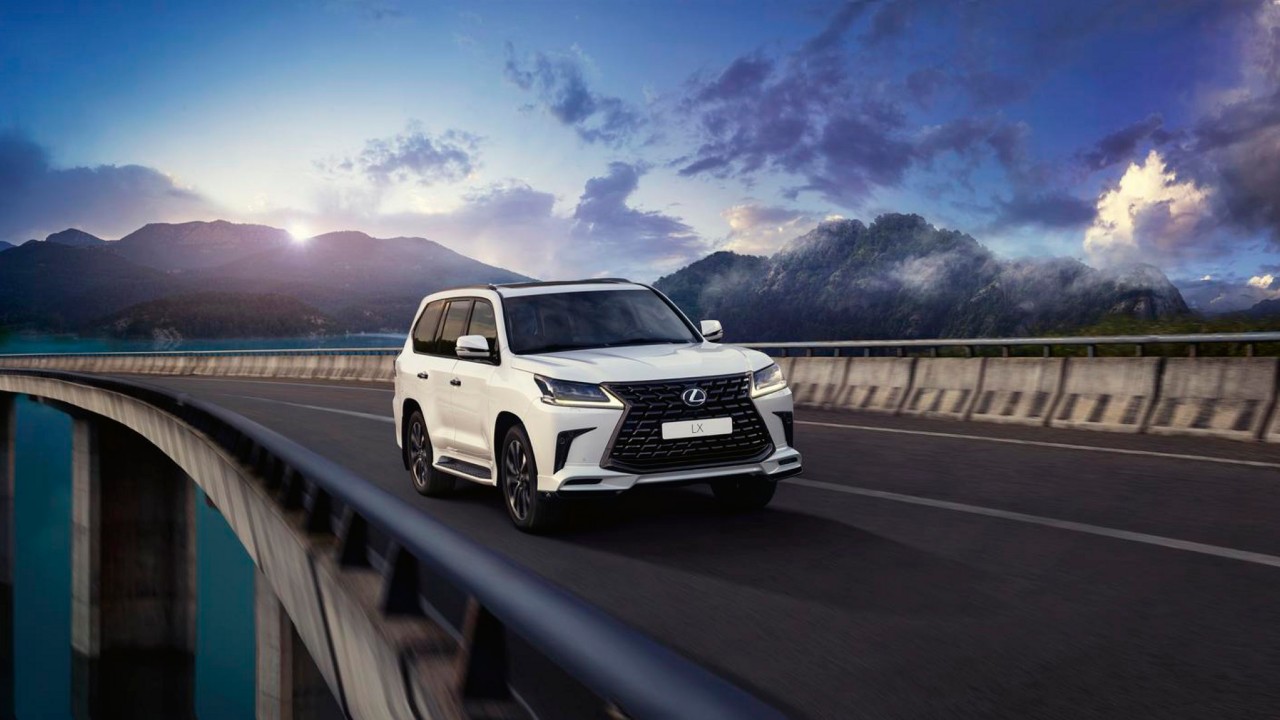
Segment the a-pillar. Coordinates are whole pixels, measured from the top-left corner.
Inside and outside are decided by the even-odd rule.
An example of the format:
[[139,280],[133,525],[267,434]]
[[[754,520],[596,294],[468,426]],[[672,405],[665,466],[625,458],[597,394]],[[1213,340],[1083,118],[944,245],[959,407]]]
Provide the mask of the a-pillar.
[[255,575],[256,673],[256,720],[323,720],[342,717],[342,713],[328,686],[297,632],[296,628],[260,570]]
[[192,481],[152,444],[123,425],[95,416],[73,416],[72,511],[72,639],[73,661],[72,708],[75,718],[133,717],[194,718],[194,671],[196,587],[194,491]]
[[15,485],[14,470],[16,438],[15,395],[0,392],[0,720],[10,720],[16,716],[14,687],[15,671],[13,617],[13,594],[15,570],[14,489]]

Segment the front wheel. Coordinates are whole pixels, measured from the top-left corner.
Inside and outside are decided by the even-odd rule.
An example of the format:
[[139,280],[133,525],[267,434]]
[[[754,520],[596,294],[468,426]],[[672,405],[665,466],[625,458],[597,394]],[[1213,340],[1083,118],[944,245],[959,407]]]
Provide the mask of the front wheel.
[[415,490],[423,496],[439,497],[447,494],[454,489],[455,483],[454,477],[434,467],[433,454],[425,421],[420,411],[416,410],[411,415],[405,428],[405,441],[410,470]]
[[745,511],[761,509],[769,504],[776,490],[776,481],[765,478],[753,477],[743,477],[715,481],[712,486],[716,499],[725,509],[733,511]]
[[558,526],[561,518],[560,508],[553,500],[539,493],[537,487],[537,468],[530,441],[523,427],[517,425],[510,428],[505,435],[501,448],[499,467],[499,483],[508,513],[516,527],[525,532],[538,533],[546,532]]

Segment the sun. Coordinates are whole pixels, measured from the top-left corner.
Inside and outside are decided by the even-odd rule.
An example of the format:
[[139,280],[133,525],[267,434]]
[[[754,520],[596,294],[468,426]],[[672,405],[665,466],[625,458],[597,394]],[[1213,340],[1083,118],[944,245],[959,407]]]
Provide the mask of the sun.
[[298,223],[293,223],[288,226],[287,231],[290,235],[295,243],[303,243],[312,236],[310,229],[305,225]]

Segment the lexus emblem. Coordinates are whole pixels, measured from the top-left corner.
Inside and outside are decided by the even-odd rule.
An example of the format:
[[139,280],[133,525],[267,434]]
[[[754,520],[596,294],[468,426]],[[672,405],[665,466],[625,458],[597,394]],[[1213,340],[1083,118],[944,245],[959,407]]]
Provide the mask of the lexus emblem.
[[681,396],[685,404],[691,407],[697,407],[703,405],[707,399],[707,395],[705,391],[700,388],[694,387],[684,391]]

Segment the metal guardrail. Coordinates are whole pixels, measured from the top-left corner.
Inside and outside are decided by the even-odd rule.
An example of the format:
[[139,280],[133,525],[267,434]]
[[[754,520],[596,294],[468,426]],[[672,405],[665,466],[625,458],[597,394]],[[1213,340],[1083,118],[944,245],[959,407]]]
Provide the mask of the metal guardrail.
[[[596,708],[582,708],[581,696],[567,698],[564,707],[534,708],[543,717],[611,717],[696,720],[781,719],[785,715],[599,609],[473,541],[343,467],[246,418],[183,393],[138,382],[81,373],[12,369],[1,372],[63,380],[126,395],[161,409],[206,434],[229,453],[256,470],[285,509],[305,510],[308,531],[334,534],[341,563],[374,567],[382,571],[384,613],[423,612],[441,621],[460,638],[464,631],[457,604],[426,597],[440,590],[419,584],[419,573],[444,580],[466,602],[473,601],[493,625],[477,636],[500,645],[468,648],[470,661],[489,663],[469,670],[483,676],[485,687],[508,687],[512,678],[505,647],[508,631],[599,699]],[[546,680],[545,670],[538,673],[539,682]]]
[[1170,335],[1127,335],[1109,336],[943,339],[881,340],[736,343],[742,346],[762,350],[780,350],[784,356],[796,349],[804,355],[813,355],[815,350],[832,350],[837,357],[851,350],[862,350],[862,355],[870,355],[873,350],[895,350],[899,356],[911,349],[931,351],[934,355],[939,348],[963,348],[966,355],[974,355],[976,348],[998,347],[1006,357],[1014,347],[1041,347],[1045,357],[1051,356],[1051,349],[1056,346],[1086,346],[1090,357],[1095,356],[1097,347],[1103,345],[1116,345],[1135,346],[1137,355],[1142,356],[1145,346],[1160,344],[1188,344],[1190,356],[1195,357],[1197,345],[1216,343],[1236,343],[1245,345],[1246,355],[1252,356],[1257,343],[1280,342],[1280,332],[1251,332],[1247,333],[1213,333]]
[[394,356],[402,350],[400,346],[384,348],[316,348],[270,349],[212,350],[172,351],[84,352],[58,353],[26,353],[8,354],[0,353],[0,357],[9,358],[95,357],[207,357],[240,356],[291,355],[298,356],[333,355]]

